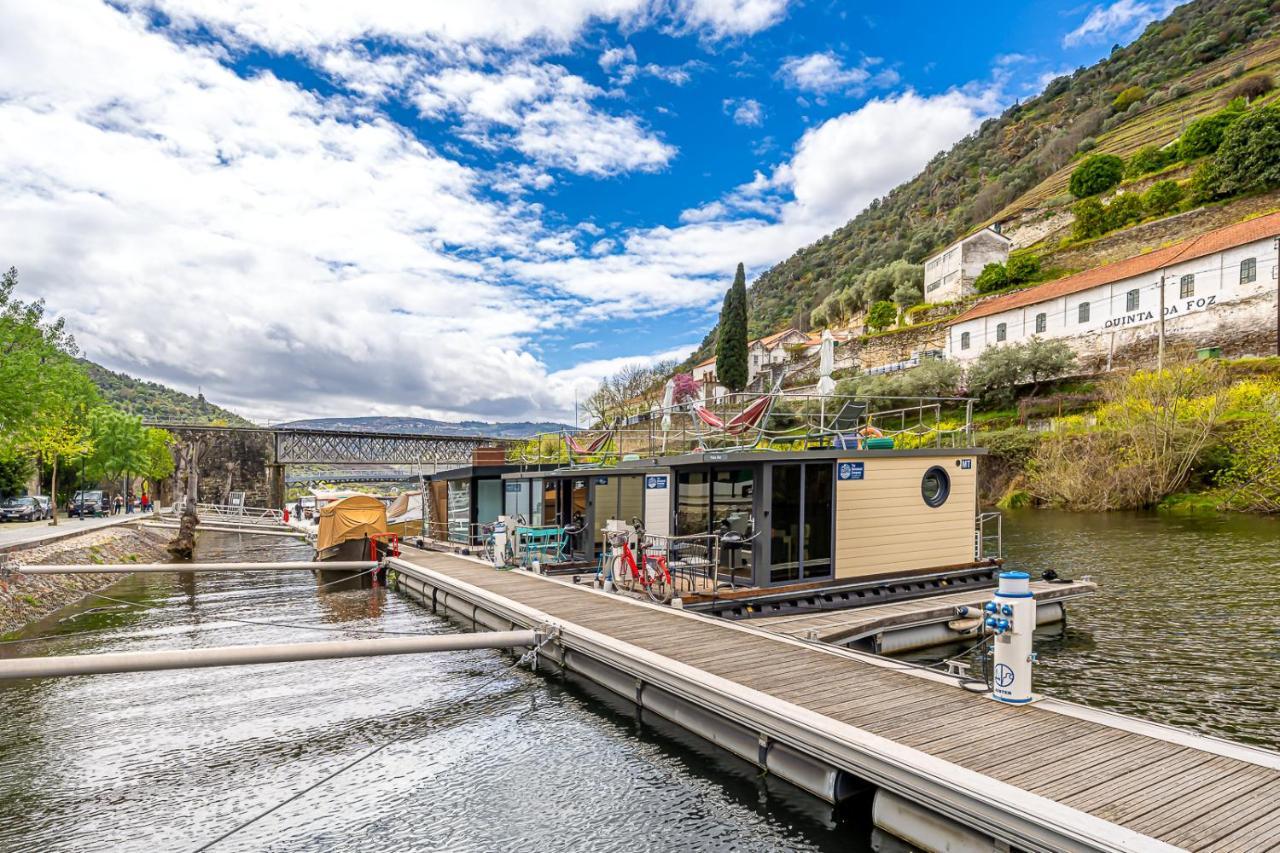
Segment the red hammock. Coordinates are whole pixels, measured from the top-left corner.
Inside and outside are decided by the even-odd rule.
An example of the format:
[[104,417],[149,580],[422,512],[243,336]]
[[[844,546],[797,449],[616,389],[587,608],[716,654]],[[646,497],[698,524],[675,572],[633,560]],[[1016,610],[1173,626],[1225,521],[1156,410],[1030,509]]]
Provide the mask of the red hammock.
[[714,413],[701,406],[696,406],[694,410],[700,420],[707,425],[713,428],[723,430],[726,434],[736,436],[758,425],[762,417],[768,410],[773,400],[773,395],[766,395],[755,400],[738,414],[726,422]]
[[593,439],[585,446],[581,445],[576,439],[574,434],[569,433],[565,433],[565,437],[566,443],[572,453],[579,455],[591,455],[600,451],[610,438],[610,432],[605,432]]

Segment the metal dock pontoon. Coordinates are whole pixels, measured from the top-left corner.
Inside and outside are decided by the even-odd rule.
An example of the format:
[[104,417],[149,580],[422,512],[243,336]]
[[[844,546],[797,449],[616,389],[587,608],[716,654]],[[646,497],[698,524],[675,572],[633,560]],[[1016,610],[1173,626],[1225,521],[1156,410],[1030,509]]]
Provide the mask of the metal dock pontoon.
[[502,572],[467,558],[410,549],[390,562],[395,588],[474,627],[502,631],[548,625],[559,631],[557,641],[543,649],[542,659],[607,688],[832,803],[874,785],[876,824],[898,833],[942,832],[933,850],[952,843],[1000,843],[1027,851],[1260,850],[1280,848],[1280,754],[1049,699],[1026,705],[1006,705],[963,689],[956,678],[834,646],[812,643],[739,622],[644,603],[524,572]]

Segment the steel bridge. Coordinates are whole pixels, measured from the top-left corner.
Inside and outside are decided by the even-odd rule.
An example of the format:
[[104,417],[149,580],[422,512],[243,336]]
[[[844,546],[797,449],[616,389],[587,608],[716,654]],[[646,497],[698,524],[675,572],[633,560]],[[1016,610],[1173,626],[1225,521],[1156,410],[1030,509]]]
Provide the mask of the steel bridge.
[[412,434],[291,428],[214,426],[189,423],[146,422],[146,425],[165,429],[182,438],[213,437],[221,433],[270,434],[272,441],[275,465],[394,465],[415,467],[424,464],[468,464],[476,447],[505,444],[505,439],[476,435]]

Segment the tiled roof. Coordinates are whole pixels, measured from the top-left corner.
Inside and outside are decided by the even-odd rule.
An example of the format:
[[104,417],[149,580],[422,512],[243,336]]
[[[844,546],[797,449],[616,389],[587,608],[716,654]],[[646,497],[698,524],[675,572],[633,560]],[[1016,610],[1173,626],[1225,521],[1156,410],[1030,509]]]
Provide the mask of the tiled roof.
[[953,320],[950,325],[1034,304],[1136,276],[1160,270],[1173,264],[1205,256],[1262,239],[1280,235],[1280,213],[1273,213],[1251,220],[1235,224],[1141,255],[1098,267],[1041,285],[1001,296],[982,302]]

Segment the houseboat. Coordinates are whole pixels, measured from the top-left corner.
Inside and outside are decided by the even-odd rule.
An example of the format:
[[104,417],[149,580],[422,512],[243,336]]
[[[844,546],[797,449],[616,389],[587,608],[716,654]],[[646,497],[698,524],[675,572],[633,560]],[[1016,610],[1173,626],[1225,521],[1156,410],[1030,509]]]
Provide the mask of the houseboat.
[[372,496],[358,494],[325,503],[319,510],[319,522],[315,543],[315,560],[322,562],[345,561],[360,561],[370,559],[372,541],[385,536],[388,532],[386,509],[384,502]]

